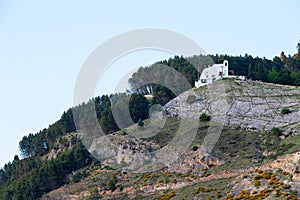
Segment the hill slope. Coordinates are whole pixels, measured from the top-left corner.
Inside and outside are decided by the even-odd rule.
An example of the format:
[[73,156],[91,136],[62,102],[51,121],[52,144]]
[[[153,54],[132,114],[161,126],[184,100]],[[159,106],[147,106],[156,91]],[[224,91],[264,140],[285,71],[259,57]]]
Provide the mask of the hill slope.
[[[176,161],[159,170],[142,173],[129,173],[109,168],[104,164],[92,165],[82,169],[72,174],[85,174],[82,178],[63,187],[53,191],[46,195],[41,199],[156,199],[245,199],[249,198],[260,199],[295,199],[300,197],[298,192],[300,185],[299,173],[300,163],[300,137],[298,132],[299,118],[299,88],[275,85],[258,82],[243,82],[236,80],[223,80],[209,86],[188,91],[166,104],[165,108],[169,116],[165,125],[157,135],[143,140],[137,140],[126,134],[126,129],[122,130],[111,135],[112,142],[119,145],[120,149],[127,145],[126,151],[119,152],[119,156],[132,156],[139,157],[141,153],[154,151],[166,145],[174,138],[180,122],[179,117],[186,117],[192,119],[198,119],[201,113],[207,113],[212,117],[212,121],[200,121],[196,136],[187,151]],[[223,129],[220,138],[209,155],[203,155],[200,148],[210,127],[219,126],[221,121]],[[276,135],[271,131],[275,126],[281,129],[285,136]],[[141,130],[140,126],[135,125],[127,129],[134,130]],[[282,113],[282,108],[288,108],[290,112]],[[226,119],[220,114],[228,114]],[[154,148],[146,148],[147,144]],[[221,106],[223,110],[215,109]]]

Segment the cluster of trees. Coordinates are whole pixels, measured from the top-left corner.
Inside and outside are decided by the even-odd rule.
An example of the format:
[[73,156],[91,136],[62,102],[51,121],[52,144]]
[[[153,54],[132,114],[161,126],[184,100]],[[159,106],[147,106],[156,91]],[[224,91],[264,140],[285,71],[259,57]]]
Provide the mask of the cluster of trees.
[[[193,88],[195,80],[198,80],[200,73],[204,68],[213,64],[214,63],[221,63],[225,60],[229,60],[229,68],[234,71],[236,75],[244,75],[249,79],[281,84],[300,86],[300,43],[297,44],[298,52],[292,56],[291,55],[285,56],[283,52],[278,56],[274,57],[272,60],[264,58],[254,57],[250,55],[246,54],[243,56],[215,55],[209,55],[207,56],[201,55],[185,58],[177,56],[168,60],[161,61],[149,66],[139,68],[139,70],[133,74],[129,81],[132,91],[142,94],[153,94],[155,103],[165,104],[176,96],[172,90],[168,86],[172,85],[176,88],[180,88],[179,84],[182,82],[177,76],[174,76],[174,73],[166,72],[162,66],[166,66],[179,72],[190,84]],[[164,79],[164,81],[159,81],[160,84],[152,80],[159,80]],[[161,70],[153,70],[158,68]]]
[[211,56],[216,63],[222,62],[225,59],[229,61],[229,68],[235,71],[236,74],[240,75],[244,75],[253,80],[258,80],[273,83],[300,86],[300,54],[295,54],[293,57],[289,55],[287,58],[282,52],[280,57],[275,57],[271,60],[264,58],[253,57],[249,55],[241,56],[235,56],[221,55]]
[[[55,148],[57,141],[65,134],[73,132],[80,129],[94,129],[95,125],[91,119],[92,110],[96,115],[96,121],[106,135],[120,129],[114,119],[112,108],[113,104],[115,110],[119,110],[116,114],[124,114],[122,109],[127,108],[131,119],[133,120],[128,123],[135,123],[139,120],[143,120],[148,118],[148,108],[151,103],[142,94],[123,94],[105,95],[94,98],[65,112],[58,121],[47,128],[35,134],[31,134],[23,137],[19,144],[20,153],[23,159],[19,159],[16,155],[14,160],[5,165],[0,171],[0,199],[36,199],[42,196],[43,194],[61,186],[66,183],[66,176],[73,171],[81,168],[90,164],[93,159],[90,154],[82,144],[78,138],[73,148],[61,153],[54,159],[47,161],[44,160],[43,156]],[[78,121],[78,123],[74,123],[74,119]]]
[[74,132],[76,129],[74,122],[72,113],[72,109],[69,109],[69,110],[63,113],[60,119],[55,123],[49,126],[49,128],[43,130],[35,134],[30,133],[28,136],[24,136],[20,142],[19,141],[19,146],[21,157],[26,158],[34,156],[42,156],[49,152],[50,147],[52,146],[56,139],[56,138],[61,136],[66,133]]
[[85,166],[90,164],[93,161],[89,153],[84,146],[82,146],[79,141],[71,150],[68,150],[58,155],[56,159],[54,159],[47,161],[41,161],[40,159],[32,158],[28,158],[23,160],[15,159],[12,164],[8,167],[4,167],[1,171],[1,176],[0,199],[14,199],[18,200],[27,199],[32,199],[32,200],[40,198],[44,194],[63,185],[63,184],[67,183],[66,175]]
[[[86,104],[85,102],[80,105],[66,111],[57,122],[49,126],[50,127],[35,134],[30,133],[28,136],[24,136],[19,143],[20,154],[24,158],[35,156],[42,156],[49,152],[57,138],[67,133],[75,132],[78,129],[94,129],[96,125],[91,118],[94,116],[92,112],[96,112],[97,122],[106,135],[119,130],[120,129],[116,123],[114,117],[121,117],[119,116],[113,116],[112,107],[112,101],[115,101],[113,105],[115,110],[120,109],[114,113],[120,115],[124,114],[123,110],[127,108],[133,123],[136,123],[139,119],[143,120],[148,118],[148,108],[151,103],[141,94],[131,94],[133,95],[123,93],[111,95],[112,96],[105,95],[91,99]],[[74,113],[77,118],[73,119]],[[74,120],[78,122],[75,125]],[[132,124],[125,124],[128,126]]]
[[[150,106],[153,102],[151,100],[147,100],[144,95],[135,93],[131,94],[125,93],[117,93],[119,94],[105,95],[98,97],[94,98],[87,102],[73,108],[74,120],[75,120],[77,129],[86,131],[87,132],[100,131],[106,134],[112,133],[138,122],[139,119],[143,120],[149,117],[148,111]],[[98,129],[101,128],[101,130]]]
[[[194,86],[194,82],[198,79],[198,73],[197,68],[194,67],[196,62],[199,64],[200,61],[202,67],[203,68],[205,64],[201,63],[202,62],[206,61],[208,57],[199,55],[201,56],[195,56],[192,58],[185,58],[177,56],[168,60],[161,61],[147,67],[140,67],[137,72],[133,73],[132,77],[128,81],[132,91],[143,95],[152,94],[154,97],[153,102],[158,103],[163,105],[172,99],[178,94],[181,93]],[[208,59],[210,64],[214,63]]]

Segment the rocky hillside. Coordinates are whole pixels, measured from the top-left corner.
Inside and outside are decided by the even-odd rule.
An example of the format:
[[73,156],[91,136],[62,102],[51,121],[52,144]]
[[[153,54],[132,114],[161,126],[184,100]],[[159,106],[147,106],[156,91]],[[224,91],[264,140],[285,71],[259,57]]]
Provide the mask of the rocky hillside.
[[[89,147],[94,156],[106,156],[111,158],[75,171],[68,175],[68,184],[49,193],[44,195],[42,199],[68,199],[72,200],[85,199],[208,199],[300,199],[300,151],[299,108],[300,92],[299,88],[258,82],[229,79],[215,82],[215,84],[193,89],[182,94],[165,105],[166,116],[159,120],[166,120],[164,126],[159,128],[159,133],[143,138],[136,138],[130,133],[135,132],[149,134],[147,127],[151,120],[144,120],[145,128],[136,124],[107,136],[114,146],[103,151],[104,142],[103,138],[96,138]],[[191,119],[191,123],[197,121],[196,135],[191,143],[177,160],[155,170],[137,173],[136,169],[143,163],[151,162],[151,154],[168,145],[176,136],[182,118]],[[214,127],[221,128],[220,139],[216,142],[212,151],[203,153],[203,143],[209,131],[214,130]],[[202,113],[207,114],[211,120],[198,120]],[[193,129],[185,129],[184,135],[188,136]],[[156,160],[162,160],[167,159],[166,155]]]
[[286,135],[300,135],[300,89],[297,87],[272,84],[254,81],[243,81],[231,79],[218,81],[213,84],[188,91],[182,94],[165,105],[166,113],[171,116],[194,118],[199,118],[201,113],[205,113],[211,116],[213,121],[219,122],[237,129],[245,129],[255,131],[269,131],[273,128],[278,128]]
[[[216,82],[215,84],[187,91],[168,103],[165,108],[167,114],[165,126],[161,128],[159,133],[147,138],[136,138],[128,133],[132,132],[147,133],[148,129],[136,125],[123,129],[108,136],[114,147],[114,151],[102,151],[103,142],[101,138],[95,139],[89,148],[96,155],[109,155],[115,158],[74,171],[69,176],[69,183],[64,186],[44,195],[42,199],[68,199],[72,200],[85,199],[214,199],[300,199],[300,164],[299,107],[299,88],[264,83],[229,79]],[[141,162],[147,160],[152,153],[167,145],[176,135],[181,122],[180,118],[188,118],[192,121],[198,120],[201,113],[206,113],[212,120],[200,120],[193,142],[177,160],[159,169],[140,173],[130,170],[136,168]],[[202,144],[209,130],[215,127],[220,128],[220,122],[222,129],[221,134],[212,151],[207,154],[203,154]],[[150,120],[144,120],[145,126],[150,123]],[[113,167],[123,165],[122,169]]]
[[[207,173],[200,176],[189,175],[188,173],[173,173],[162,171],[151,172],[143,174],[126,174],[113,170],[108,170],[99,166],[83,169],[84,173],[89,173],[88,177],[77,183],[67,185],[51,192],[43,197],[42,200],[53,199],[71,200],[88,199],[181,199],[225,199],[229,200],[248,199],[298,199],[300,186],[299,177],[299,172],[289,169],[295,169],[298,165],[296,160],[299,160],[299,152],[280,157],[273,162],[260,167],[236,170],[225,170],[213,173]],[[291,159],[296,161],[288,164],[288,170],[285,163],[288,163]],[[280,163],[275,166],[274,163]],[[111,184],[113,180],[115,184]]]

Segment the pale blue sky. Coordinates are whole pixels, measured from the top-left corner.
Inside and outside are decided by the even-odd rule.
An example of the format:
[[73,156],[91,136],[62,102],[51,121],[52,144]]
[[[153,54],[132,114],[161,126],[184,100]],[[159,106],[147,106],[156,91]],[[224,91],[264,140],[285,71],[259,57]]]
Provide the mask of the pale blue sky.
[[[256,0],[248,1],[217,1],[213,0],[207,1],[135,1],[59,1],[55,0],[47,1],[25,1],[3,0],[0,3],[0,89],[1,93],[0,104],[0,133],[2,137],[0,141],[0,166],[12,159],[14,155],[18,153],[18,142],[25,134],[34,133],[54,122],[59,118],[63,111],[72,106],[72,98],[75,80],[82,64],[89,54],[99,45],[106,40],[120,33],[135,29],[148,27],[169,29],[185,35],[197,42],[207,52],[213,54],[220,53],[225,54],[238,55],[246,53],[263,57],[272,58],[283,50],[288,54],[293,54],[296,50],[296,44],[300,38],[299,13],[300,2],[296,0],[278,1],[260,1]],[[119,60],[112,65],[117,69],[122,67],[125,72],[133,67],[149,64],[163,58],[167,58],[171,55],[161,52],[146,51],[131,54]],[[102,92],[113,91],[113,88],[107,89],[99,87]],[[108,81],[112,75],[108,74]]]

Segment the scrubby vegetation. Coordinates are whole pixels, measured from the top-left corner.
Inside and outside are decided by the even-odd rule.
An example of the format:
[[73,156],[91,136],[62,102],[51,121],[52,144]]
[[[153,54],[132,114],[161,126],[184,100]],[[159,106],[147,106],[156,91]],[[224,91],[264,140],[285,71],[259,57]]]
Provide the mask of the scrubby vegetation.
[[273,127],[270,131],[271,134],[279,137],[280,135],[281,137],[281,133],[282,134],[280,129],[276,127]]
[[291,110],[288,108],[284,108],[281,110],[281,114],[283,114],[283,115],[291,113]]
[[290,185],[284,183],[285,180],[290,180],[289,173],[282,171],[278,170],[277,172],[271,171],[263,171],[259,169],[256,169],[255,172],[251,173],[247,176],[247,179],[253,183],[253,186],[257,189],[251,189],[241,190],[238,195],[233,198],[228,197],[227,199],[237,199],[235,200],[244,199],[263,199],[267,198],[276,199],[295,199],[299,198],[300,193],[299,195],[298,191],[292,190]]
[[199,118],[200,120],[200,121],[204,122],[205,121],[210,121],[210,116],[204,113],[202,114],[201,114]]

